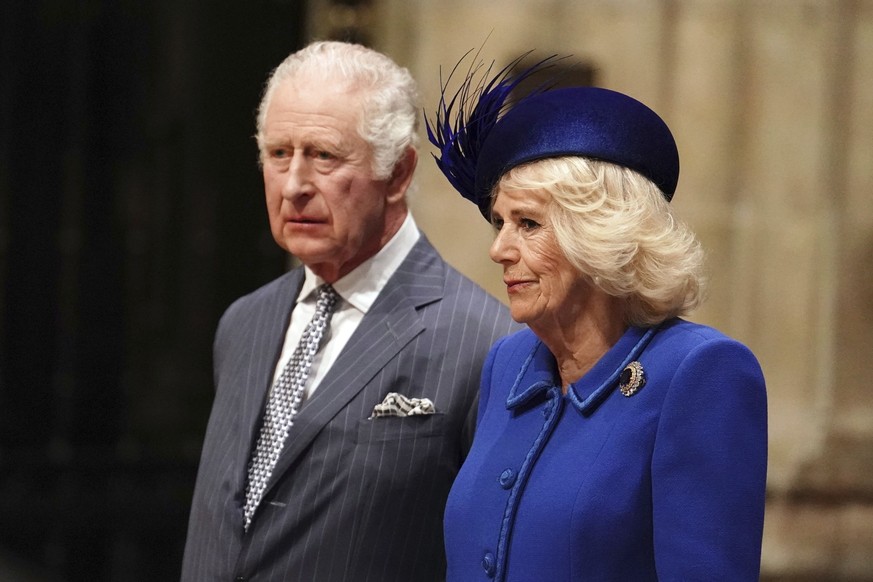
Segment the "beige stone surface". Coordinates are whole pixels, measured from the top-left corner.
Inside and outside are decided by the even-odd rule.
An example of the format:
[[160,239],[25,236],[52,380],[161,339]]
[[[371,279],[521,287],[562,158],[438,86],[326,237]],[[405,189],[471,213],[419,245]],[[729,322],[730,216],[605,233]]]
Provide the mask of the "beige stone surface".
[[873,508],[866,504],[838,504],[801,501],[773,500],[768,506],[766,519],[763,552],[764,558],[763,579],[794,580],[848,581],[871,580],[873,569],[873,526]]

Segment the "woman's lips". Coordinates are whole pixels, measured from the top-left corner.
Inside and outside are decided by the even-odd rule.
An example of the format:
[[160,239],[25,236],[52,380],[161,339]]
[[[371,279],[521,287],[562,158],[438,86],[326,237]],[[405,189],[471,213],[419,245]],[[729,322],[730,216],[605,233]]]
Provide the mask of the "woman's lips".
[[504,279],[504,282],[507,288],[508,293],[514,293],[519,292],[531,284],[532,282],[531,280],[521,279]]

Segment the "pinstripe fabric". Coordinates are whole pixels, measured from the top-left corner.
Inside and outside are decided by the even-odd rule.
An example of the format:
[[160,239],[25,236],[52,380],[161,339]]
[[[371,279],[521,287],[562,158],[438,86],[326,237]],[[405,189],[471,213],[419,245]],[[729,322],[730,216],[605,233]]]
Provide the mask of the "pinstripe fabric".
[[[443,509],[448,491],[471,441],[481,365],[493,341],[516,328],[503,305],[446,264],[423,236],[387,285],[316,392],[301,409],[247,534],[243,530],[245,471],[290,313],[304,277],[298,269],[232,304],[221,321],[215,341],[215,401],[206,434],[190,518],[182,578],[186,582],[246,580],[259,581],[442,581],[445,569],[442,535]],[[406,418],[390,417],[367,420],[373,409],[390,392],[433,400],[438,414]]]

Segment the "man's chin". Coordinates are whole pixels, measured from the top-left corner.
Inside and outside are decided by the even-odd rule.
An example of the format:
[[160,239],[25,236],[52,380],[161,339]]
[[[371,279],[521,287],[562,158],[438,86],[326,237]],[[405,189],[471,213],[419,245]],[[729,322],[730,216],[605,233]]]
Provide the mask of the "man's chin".
[[304,264],[310,266],[320,264],[337,262],[340,258],[340,253],[335,249],[324,244],[302,243],[298,240],[292,242],[287,241],[283,247],[288,252],[299,260]]

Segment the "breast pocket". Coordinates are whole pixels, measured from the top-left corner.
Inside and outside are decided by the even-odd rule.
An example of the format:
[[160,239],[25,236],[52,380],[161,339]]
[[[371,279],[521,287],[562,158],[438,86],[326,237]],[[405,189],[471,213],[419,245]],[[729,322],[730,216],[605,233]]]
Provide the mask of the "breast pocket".
[[446,425],[446,417],[444,413],[435,413],[435,414],[401,417],[389,416],[363,420],[359,421],[356,433],[356,444],[364,444],[397,441],[407,442],[445,435]]

